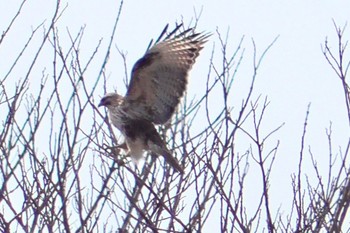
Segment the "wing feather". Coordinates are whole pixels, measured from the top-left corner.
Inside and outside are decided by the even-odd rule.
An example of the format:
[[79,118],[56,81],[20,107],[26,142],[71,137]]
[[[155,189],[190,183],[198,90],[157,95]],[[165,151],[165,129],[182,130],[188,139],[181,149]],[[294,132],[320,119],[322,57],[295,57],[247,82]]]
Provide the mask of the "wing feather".
[[193,29],[189,29],[177,35],[175,35],[180,26],[178,26],[173,32],[168,35],[164,41],[158,42],[140,59],[135,64],[132,71],[130,84],[125,98],[134,104],[129,106],[133,108],[133,112],[138,112],[138,118],[146,119],[156,124],[162,124],[168,121],[174,112],[178,104],[186,89],[188,73],[194,63],[209,35],[207,34],[193,33]]

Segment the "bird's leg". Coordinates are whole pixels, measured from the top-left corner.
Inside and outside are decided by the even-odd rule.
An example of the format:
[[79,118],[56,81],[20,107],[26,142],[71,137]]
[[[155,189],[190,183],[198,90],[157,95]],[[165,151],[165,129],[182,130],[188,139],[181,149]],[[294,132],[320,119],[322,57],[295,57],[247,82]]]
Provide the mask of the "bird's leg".
[[116,146],[111,146],[104,144],[104,149],[105,151],[110,150],[109,154],[110,153],[112,153],[116,155],[119,154],[121,149],[126,150],[124,151],[128,151],[128,148],[126,143],[124,141],[123,143]]
[[122,149],[126,151],[128,150],[128,147],[125,141],[124,142],[116,146],[118,148]]
[[126,143],[124,141],[123,143],[116,146],[109,146],[105,144],[105,150],[108,154],[111,157],[115,160],[117,164],[122,166],[123,165],[126,163],[124,159],[130,155],[126,154],[122,155],[120,152],[122,151],[120,150],[128,151],[128,148]]

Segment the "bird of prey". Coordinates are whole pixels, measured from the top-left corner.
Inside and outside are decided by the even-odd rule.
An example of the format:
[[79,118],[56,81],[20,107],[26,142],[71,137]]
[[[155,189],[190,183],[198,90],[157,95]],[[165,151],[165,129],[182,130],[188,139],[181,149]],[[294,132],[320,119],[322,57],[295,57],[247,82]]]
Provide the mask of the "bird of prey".
[[[115,127],[119,129],[125,138],[127,154],[134,159],[140,159],[145,151],[151,152],[152,154],[164,156],[165,161],[177,171],[183,174],[183,169],[167,147],[165,142],[158,133],[155,127],[156,124],[164,124],[169,121],[186,89],[188,73],[194,63],[209,35],[201,33],[195,33],[193,28],[180,32],[183,25],[178,25],[173,31],[168,34],[167,33],[167,25],[153,46],[149,46],[147,51],[143,57],[137,61],[132,70],[131,78],[126,95],[124,97],[116,93],[110,93],[105,95],[98,105],[107,107],[110,120]],[[166,33],[166,38],[162,39]]]

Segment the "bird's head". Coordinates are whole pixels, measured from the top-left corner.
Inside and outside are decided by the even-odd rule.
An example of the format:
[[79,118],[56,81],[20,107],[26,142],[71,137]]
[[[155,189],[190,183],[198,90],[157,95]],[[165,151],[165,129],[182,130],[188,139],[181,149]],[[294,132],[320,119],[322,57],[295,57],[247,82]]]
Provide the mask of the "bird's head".
[[116,93],[108,93],[102,98],[98,106],[100,106],[98,107],[104,106],[108,108],[111,107],[115,107],[119,106],[122,102],[123,101],[123,97],[120,95]]

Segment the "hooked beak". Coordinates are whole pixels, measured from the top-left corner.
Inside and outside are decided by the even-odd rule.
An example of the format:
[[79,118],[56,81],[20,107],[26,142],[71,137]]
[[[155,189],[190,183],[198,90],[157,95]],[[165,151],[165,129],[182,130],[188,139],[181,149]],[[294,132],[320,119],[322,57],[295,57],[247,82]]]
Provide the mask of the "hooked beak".
[[100,100],[100,104],[99,102],[98,107],[105,106],[106,106],[107,102],[108,102],[106,98],[104,97]]

